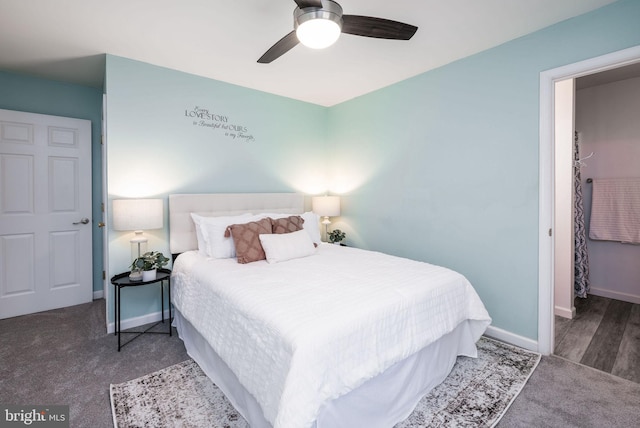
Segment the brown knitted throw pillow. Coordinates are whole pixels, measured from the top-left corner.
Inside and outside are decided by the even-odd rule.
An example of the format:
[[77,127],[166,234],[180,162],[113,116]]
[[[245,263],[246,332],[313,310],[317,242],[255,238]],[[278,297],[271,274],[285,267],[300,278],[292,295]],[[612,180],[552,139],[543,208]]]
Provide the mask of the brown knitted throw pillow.
[[275,219],[271,219],[272,223],[272,234],[281,234],[295,232],[303,229],[303,225],[304,221],[301,216],[290,216],[290,217]]
[[236,252],[237,262],[243,264],[266,259],[265,253],[261,244],[259,237],[260,234],[272,234],[272,226],[270,218],[265,218],[258,221],[244,224],[235,224],[228,227],[225,236],[230,233],[234,241]]

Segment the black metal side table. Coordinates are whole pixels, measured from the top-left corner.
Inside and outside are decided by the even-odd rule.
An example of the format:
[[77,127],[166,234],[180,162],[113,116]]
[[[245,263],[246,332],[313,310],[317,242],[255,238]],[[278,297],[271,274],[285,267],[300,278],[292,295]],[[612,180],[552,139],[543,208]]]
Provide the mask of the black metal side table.
[[[172,330],[171,323],[172,319],[171,296],[171,270],[167,269],[158,269],[156,278],[150,281],[130,281],[129,277],[130,272],[121,273],[112,277],[110,281],[114,286],[115,305],[114,309],[115,333],[118,338],[118,352],[124,346],[143,334],[146,333],[167,334],[172,335]],[[161,311],[162,319],[146,329],[142,331],[121,331],[121,318],[120,314],[121,306],[120,297],[122,288],[146,285],[159,282],[161,294]],[[167,284],[169,311],[169,325],[168,332],[153,331],[149,331],[158,324],[165,321],[164,314],[164,280]],[[133,338],[121,345],[121,333],[130,334],[137,334]]]

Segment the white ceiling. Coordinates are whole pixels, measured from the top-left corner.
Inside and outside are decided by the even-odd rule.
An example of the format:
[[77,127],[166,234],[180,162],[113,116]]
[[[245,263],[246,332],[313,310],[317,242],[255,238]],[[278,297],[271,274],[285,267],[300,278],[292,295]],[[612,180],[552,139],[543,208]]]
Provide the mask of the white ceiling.
[[323,51],[314,51],[299,45],[271,64],[257,64],[257,59],[274,43],[293,29],[294,0],[0,0],[0,69],[102,88],[104,76],[104,54],[108,53],[321,105],[330,106],[400,81],[553,24],[611,3],[616,0],[340,0],[345,14],[366,15],[396,20],[418,26],[417,34],[409,41],[380,40],[343,34],[335,45]]

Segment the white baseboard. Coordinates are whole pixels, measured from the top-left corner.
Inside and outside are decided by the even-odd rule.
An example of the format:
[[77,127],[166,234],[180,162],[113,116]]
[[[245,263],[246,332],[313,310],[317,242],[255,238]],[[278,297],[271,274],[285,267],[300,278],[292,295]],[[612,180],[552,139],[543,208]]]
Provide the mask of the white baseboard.
[[570,309],[557,306],[554,309],[554,315],[559,316],[570,319],[574,318],[576,314],[576,309],[573,305]]
[[640,304],[640,296],[632,294],[624,293],[606,289],[591,287],[589,293],[590,294],[598,296],[603,297],[619,300],[636,304]]
[[492,338],[523,348],[533,351],[538,352],[538,342],[534,340],[524,337],[490,325],[485,331],[485,335]]
[[[157,312],[138,317],[130,318],[121,320],[121,329],[123,330],[136,327],[147,324],[159,321],[162,319],[161,312],[159,311]],[[115,333],[115,322],[110,322],[107,326],[107,333]],[[164,316],[165,320],[169,320],[169,312],[167,308],[164,312]]]
[[96,300],[101,299],[104,297],[104,293],[103,290],[98,290],[100,291],[93,291],[93,300]]

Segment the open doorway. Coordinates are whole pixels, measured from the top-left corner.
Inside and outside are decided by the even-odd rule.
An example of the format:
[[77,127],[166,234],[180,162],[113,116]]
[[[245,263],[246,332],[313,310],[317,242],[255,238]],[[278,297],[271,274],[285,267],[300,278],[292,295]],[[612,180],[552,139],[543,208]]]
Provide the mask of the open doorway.
[[[640,345],[636,339],[640,334],[640,265],[635,261],[640,260],[640,246],[631,244],[636,240],[636,228],[628,229],[629,236],[615,239],[612,235],[620,233],[619,225],[603,219],[611,213],[610,203],[618,201],[623,204],[636,193],[640,182],[640,124],[637,120],[637,113],[640,109],[640,62],[578,78],[557,82],[555,86],[556,128],[555,267],[555,296],[554,311],[555,335],[554,354],[575,362],[636,382],[640,382],[640,370],[636,358]],[[577,203],[583,199],[584,203],[574,207],[572,215],[565,215],[572,210],[563,208],[564,203]],[[592,200],[596,205],[596,223],[588,238],[594,207]],[[561,235],[562,223],[568,223],[566,237]],[[562,167],[574,170],[574,174],[562,174]],[[577,238],[573,225],[583,226]],[[568,101],[564,113],[561,102],[565,97]],[[571,93],[565,95],[562,86],[566,86]],[[623,244],[617,239],[629,240]],[[624,214],[633,212],[625,209]],[[570,248],[575,240],[575,248]]]
[[[555,86],[556,82],[583,77],[626,66],[640,62],[640,46],[621,51],[540,73],[540,179],[539,256],[539,303],[538,350],[544,354],[553,354],[555,326],[554,318],[555,306],[555,261],[556,251],[554,235],[556,223],[555,216],[566,214],[557,213],[555,201],[556,187],[555,167],[556,159],[555,116]],[[567,218],[572,213],[566,213]]]

